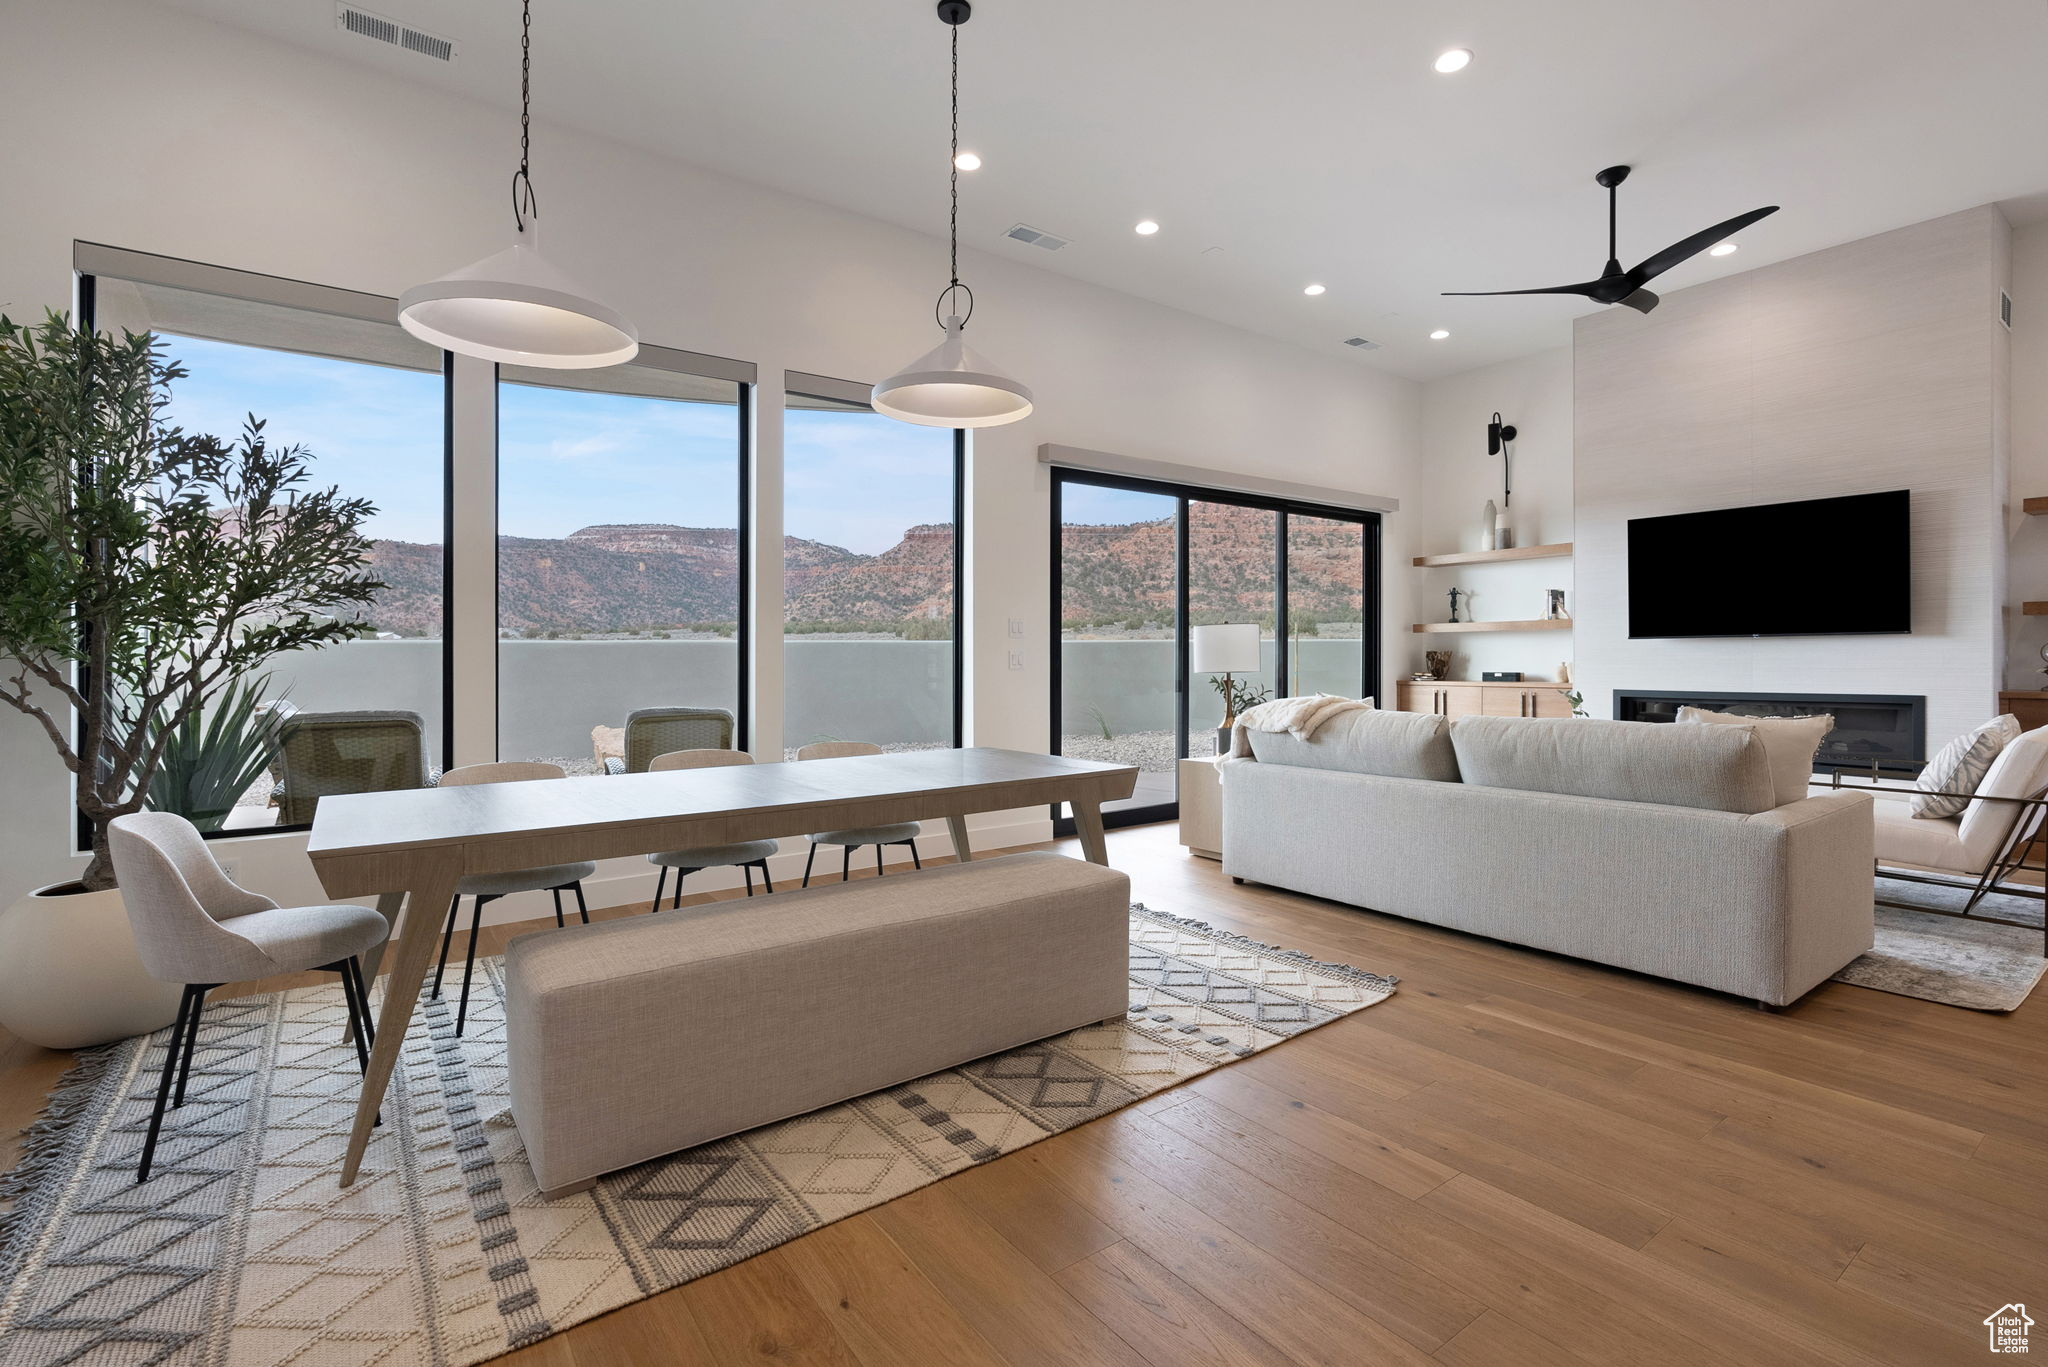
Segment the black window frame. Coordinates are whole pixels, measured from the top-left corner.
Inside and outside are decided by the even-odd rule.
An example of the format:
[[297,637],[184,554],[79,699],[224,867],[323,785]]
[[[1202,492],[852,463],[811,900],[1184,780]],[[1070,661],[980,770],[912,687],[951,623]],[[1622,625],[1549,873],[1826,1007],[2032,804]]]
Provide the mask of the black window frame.
[[[1383,697],[1383,615],[1382,516],[1381,512],[1055,464],[1051,466],[1049,593],[1051,634],[1049,753],[1060,754],[1063,737],[1063,506],[1065,485],[1078,484],[1175,498],[1175,722],[1177,759],[1189,758],[1191,697],[1189,690],[1189,503],[1214,503],[1275,512],[1275,696],[1288,696],[1290,682],[1288,652],[1288,559],[1289,517],[1298,516],[1356,524],[1361,527],[1361,668],[1359,696]],[[1179,805],[1176,801],[1103,812],[1106,829],[1177,819]],[[1076,834],[1075,823],[1056,806],[1051,809],[1056,837]]]
[[[74,244],[75,297],[80,328],[97,329],[98,282],[102,277],[127,280],[262,305],[361,318],[361,312],[313,308],[308,301],[328,296],[389,306],[390,319],[371,319],[397,325],[397,299],[292,278],[79,241]],[[442,402],[443,576],[440,688],[442,702],[438,746],[430,735],[426,751],[439,756],[439,769],[451,768],[453,753],[454,654],[452,632],[454,619],[454,486],[453,352],[441,353]],[[202,839],[212,841],[309,832],[312,822],[202,831]],[[86,250],[135,261],[139,272],[132,276],[78,266],[75,257]],[[204,282],[247,286],[245,293],[176,279],[161,279],[147,267],[151,263],[163,265],[172,276],[189,274]],[[82,813],[75,814],[77,853],[91,850],[92,824]],[[80,738],[73,713],[74,742]],[[236,343],[266,349],[254,343]]]

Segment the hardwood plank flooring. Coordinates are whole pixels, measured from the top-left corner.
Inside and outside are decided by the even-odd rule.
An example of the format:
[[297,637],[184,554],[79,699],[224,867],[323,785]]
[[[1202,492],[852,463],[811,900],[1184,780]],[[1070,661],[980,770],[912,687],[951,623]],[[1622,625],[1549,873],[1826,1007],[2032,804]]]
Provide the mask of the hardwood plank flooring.
[[[1308,1364],[1777,1367],[1916,1367],[1973,1360],[1985,1350],[1979,1321],[2009,1300],[2048,1306],[2048,992],[2008,1016],[1987,1016],[1832,983],[1776,1016],[1729,998],[1227,879],[1216,863],[1186,856],[1167,825],[1110,833],[1110,855],[1149,906],[1404,979],[1394,999],[1283,1046],[505,1358],[518,1367],[635,1363],[1010,1367],[1304,1367]],[[0,1167],[16,1161],[19,1137],[68,1059],[0,1035]],[[484,951],[495,952],[529,925],[486,928]]]

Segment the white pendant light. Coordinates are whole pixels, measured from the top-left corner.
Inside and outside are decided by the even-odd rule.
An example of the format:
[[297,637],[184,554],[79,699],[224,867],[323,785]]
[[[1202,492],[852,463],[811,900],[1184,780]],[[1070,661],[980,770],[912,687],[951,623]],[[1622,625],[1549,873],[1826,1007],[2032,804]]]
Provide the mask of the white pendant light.
[[[973,292],[958,279],[959,27],[972,15],[969,0],[939,0],[936,13],[951,28],[952,68],[951,218],[949,229],[951,279],[934,310],[945,336],[940,345],[873,389],[872,404],[877,412],[912,424],[948,428],[978,428],[1005,424],[1026,417],[1034,408],[1030,390],[966,347],[962,335],[973,310]],[[958,311],[958,299],[965,295],[965,311]]]
[[543,258],[537,248],[536,201],[529,172],[531,0],[522,4],[521,161],[513,179],[515,221],[520,237],[513,246],[435,280],[406,290],[399,299],[399,321],[406,331],[437,347],[489,361],[555,369],[597,368],[625,362],[638,352],[637,330],[621,313],[591,296]]

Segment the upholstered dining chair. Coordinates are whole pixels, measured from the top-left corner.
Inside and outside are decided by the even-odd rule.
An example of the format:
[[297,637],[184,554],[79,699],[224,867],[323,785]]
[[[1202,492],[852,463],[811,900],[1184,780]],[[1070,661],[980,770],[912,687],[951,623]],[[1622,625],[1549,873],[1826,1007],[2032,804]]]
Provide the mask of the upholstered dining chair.
[[[884,873],[883,847],[902,843],[910,848],[914,868],[922,870],[915,840],[923,832],[920,823],[904,822],[871,827],[816,833],[811,835],[802,886],[808,887],[817,850],[820,845],[842,847],[842,882],[850,878],[851,861],[854,850],[871,845],[875,846],[878,877]],[[883,754],[882,747],[869,742],[825,741],[802,746],[796,753],[798,762]]]
[[606,758],[604,767],[607,774],[647,772],[656,756],[684,750],[706,749],[730,751],[733,746],[735,725],[733,713],[724,709],[689,707],[664,707],[637,709],[628,715],[624,730],[623,757]]
[[[650,912],[659,912],[670,868],[676,869],[676,882],[671,909],[679,908],[685,876],[703,869],[738,866],[745,873],[747,896],[753,896],[753,870],[759,868],[767,894],[774,893],[768,861],[778,848],[776,840],[766,839],[648,854],[648,860],[660,868],[657,886]],[[649,772],[749,765],[756,762],[748,752],[727,749],[686,749],[656,756],[649,764]]]
[[[572,891],[583,923],[588,924],[589,916],[580,882],[596,872],[595,862],[583,862],[462,877],[451,904],[431,996],[439,999],[462,897],[472,897],[472,912],[455,1033],[463,1035],[482,910],[491,901],[520,892],[547,891],[552,894],[558,928],[565,925],[561,893]],[[470,765],[451,769],[440,776],[440,787],[455,787],[481,784],[562,779],[566,771],[551,763],[514,761]]]
[[338,974],[360,1068],[366,1070],[373,1029],[359,956],[385,939],[388,925],[376,910],[350,904],[285,908],[232,882],[214,859],[195,826],[175,813],[143,812],[118,817],[110,823],[110,853],[142,962],[153,978],[184,984],[184,993],[166,1050],[153,1111],[138,1166],[138,1183],[148,1180],[166,1109],[180,1107],[185,1099],[206,992],[223,984],[311,970]]

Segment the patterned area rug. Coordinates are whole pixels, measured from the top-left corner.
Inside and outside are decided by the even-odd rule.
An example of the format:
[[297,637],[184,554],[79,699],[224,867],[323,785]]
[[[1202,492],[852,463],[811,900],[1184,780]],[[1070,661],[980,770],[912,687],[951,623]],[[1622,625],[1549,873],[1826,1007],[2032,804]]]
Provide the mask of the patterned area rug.
[[267,1364],[438,1367],[482,1361],[747,1257],[1386,999],[1395,980],[1273,948],[1136,906],[1131,917],[1131,1011],[1121,1023],[1097,1025],[607,1176],[594,1190],[552,1204],[540,1200],[509,1114],[499,960],[481,960],[465,1038],[454,1037],[452,1001],[426,1003],[414,1022],[357,1184],[343,1192],[335,1183],[358,1082],[337,985],[229,1001],[207,1009],[185,1106],[168,1117],[151,1182],[138,1186],[134,1171],[169,1031],[85,1053],[30,1136],[27,1159],[0,1187],[15,1208],[0,1222],[0,1367],[70,1364]]
[[1875,907],[1875,939],[1872,949],[1834,975],[1834,980],[1905,996],[1974,1010],[2008,1012],[2022,1005],[2048,968],[2041,931],[1880,904]]

